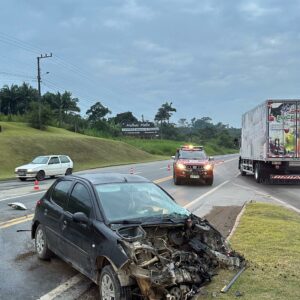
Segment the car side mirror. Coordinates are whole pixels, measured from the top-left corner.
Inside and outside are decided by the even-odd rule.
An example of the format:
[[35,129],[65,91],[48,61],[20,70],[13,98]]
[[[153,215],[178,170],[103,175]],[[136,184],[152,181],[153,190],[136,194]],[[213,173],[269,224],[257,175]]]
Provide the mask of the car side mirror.
[[209,159],[209,161],[214,161],[214,157],[210,156]]
[[79,223],[86,224],[90,221],[89,220],[85,213],[81,212],[78,212],[74,213],[72,218],[75,223]]
[[175,156],[171,156],[171,157],[174,161],[175,157]]

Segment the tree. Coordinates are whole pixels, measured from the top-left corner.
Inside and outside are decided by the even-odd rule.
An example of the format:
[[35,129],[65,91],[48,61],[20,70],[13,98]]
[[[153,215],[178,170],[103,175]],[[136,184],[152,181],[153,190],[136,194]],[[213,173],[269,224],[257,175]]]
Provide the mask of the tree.
[[116,124],[121,124],[136,123],[138,122],[138,119],[131,113],[133,112],[127,111],[129,112],[125,112],[117,114],[113,119],[113,120],[115,123]]
[[101,104],[101,102],[97,102],[89,108],[86,113],[88,117],[88,120],[92,123],[94,123],[98,121],[102,121],[106,119],[104,118],[106,115],[111,113],[111,111],[106,107]]
[[163,135],[163,128],[162,130],[163,124],[167,122],[168,125],[173,112],[176,112],[176,110],[173,106],[172,108],[172,102],[168,103],[169,102],[165,102],[158,110],[157,114],[155,116],[155,121],[156,121],[160,122],[161,134],[161,139]]
[[34,128],[43,130],[46,129],[47,125],[51,125],[50,124],[52,117],[52,112],[50,106],[48,105],[47,104],[42,106],[41,115],[41,123],[42,127],[40,127],[39,116],[39,112],[38,114],[39,108],[38,103],[34,102],[33,101],[30,105],[30,112],[28,116],[28,120],[31,126]]
[[59,127],[61,127],[64,119],[65,119],[67,115],[72,114],[76,114],[74,113],[80,112],[80,108],[77,105],[79,101],[78,98],[73,98],[71,92],[66,91],[62,94],[58,92],[55,94],[49,92],[44,94],[43,97],[43,102],[49,104],[50,107],[56,117],[58,121]]

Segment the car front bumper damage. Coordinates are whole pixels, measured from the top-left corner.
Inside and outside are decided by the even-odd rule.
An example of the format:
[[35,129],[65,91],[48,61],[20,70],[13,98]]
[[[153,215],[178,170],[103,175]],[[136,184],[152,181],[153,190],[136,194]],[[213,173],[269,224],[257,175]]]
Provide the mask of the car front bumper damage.
[[239,268],[243,266],[245,262],[243,257],[237,253],[231,250],[219,232],[210,225],[207,221],[192,215],[192,218],[187,220],[184,224],[163,224],[147,226],[125,227],[118,231],[119,235],[123,237],[121,243],[129,258],[129,262],[124,267],[128,275],[135,279],[138,286],[141,297],[152,300],[157,299],[166,299],[173,300],[188,299],[195,295],[200,287],[209,282],[219,267],[228,268]]

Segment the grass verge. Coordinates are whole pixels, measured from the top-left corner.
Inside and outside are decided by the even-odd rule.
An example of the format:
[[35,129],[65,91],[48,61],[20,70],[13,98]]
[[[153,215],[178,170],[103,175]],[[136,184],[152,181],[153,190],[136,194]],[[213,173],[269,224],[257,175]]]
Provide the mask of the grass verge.
[[199,297],[199,299],[236,299],[235,293],[238,291],[244,295],[240,299],[254,300],[268,299],[300,299],[300,223],[300,216],[296,213],[279,206],[261,203],[252,203],[247,206],[245,213],[242,217],[236,232],[231,240],[233,248],[243,254],[249,262],[249,267],[240,277],[226,294],[218,293],[224,284],[229,282],[235,273],[222,270],[219,274],[205,290],[209,293],[204,297]]
[[91,137],[75,133],[62,129],[50,127],[45,131],[36,130],[28,126],[24,123],[4,122],[0,122],[3,130],[0,134],[0,179],[11,178],[14,176],[14,168],[29,162],[36,156],[50,154],[67,154],[73,159],[76,171],[91,168],[132,163],[153,161],[163,158],[159,156],[152,155],[123,142],[106,139]]
[[[154,155],[158,155],[169,156],[175,155],[176,149],[182,145],[187,144],[187,142],[167,140],[163,140],[157,139],[151,140],[132,138],[121,138],[122,141],[135,147]],[[236,149],[232,149],[218,146],[212,142],[208,142],[203,144],[204,148],[208,155],[227,154],[236,153],[239,151]]]

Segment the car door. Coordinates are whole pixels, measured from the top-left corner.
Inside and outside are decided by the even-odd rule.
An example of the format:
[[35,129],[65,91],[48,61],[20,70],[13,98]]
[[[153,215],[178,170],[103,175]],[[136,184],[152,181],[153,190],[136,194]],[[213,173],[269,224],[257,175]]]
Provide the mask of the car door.
[[[76,266],[84,273],[88,275],[90,274],[92,265],[91,256],[93,241],[93,237],[92,220],[94,217],[93,207],[91,193],[87,185],[81,182],[76,182],[71,192],[67,207],[64,213],[62,229],[62,233],[64,241],[63,242],[66,255],[71,263]],[[73,214],[77,212],[83,212],[90,220],[88,224],[77,223],[73,221]]]
[[71,163],[68,157],[64,155],[60,155],[62,156],[59,156],[61,163],[61,174],[65,174],[67,170],[67,169],[72,168],[71,165]]
[[73,181],[71,180],[62,180],[57,182],[50,192],[48,199],[46,199],[44,204],[43,219],[43,224],[45,227],[47,239],[50,247],[52,249],[56,252],[60,252],[61,238],[61,226],[63,219],[64,213],[64,209],[67,204],[70,191]]
[[61,172],[61,164],[59,158],[56,156],[52,156],[54,157],[51,157],[48,163],[48,167],[46,173],[46,175],[52,176],[57,175],[63,174]]

